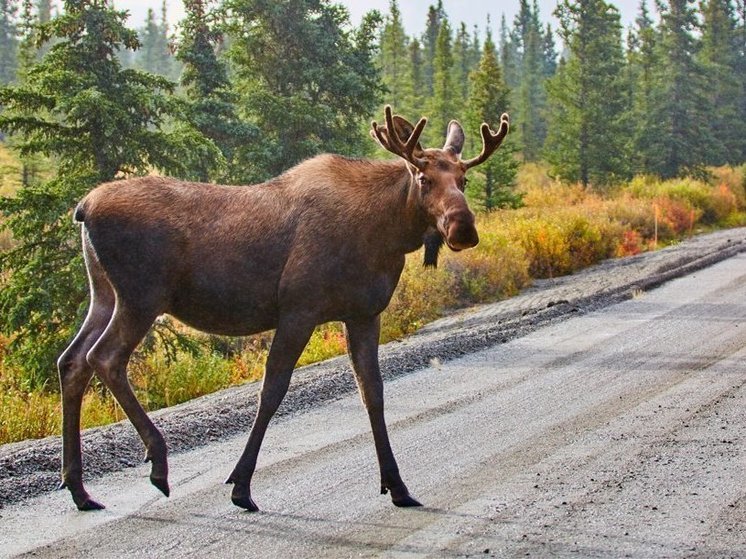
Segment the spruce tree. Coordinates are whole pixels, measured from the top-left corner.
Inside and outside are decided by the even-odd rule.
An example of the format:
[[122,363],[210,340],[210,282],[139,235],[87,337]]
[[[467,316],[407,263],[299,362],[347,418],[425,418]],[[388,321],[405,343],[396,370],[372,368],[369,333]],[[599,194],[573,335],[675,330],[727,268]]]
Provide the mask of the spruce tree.
[[520,72],[519,65],[520,57],[516,47],[516,41],[514,41],[506,20],[504,13],[501,18],[499,46],[500,62],[503,72],[505,81],[509,88],[513,89],[517,87],[520,81]]
[[538,160],[546,135],[546,123],[545,119],[546,97],[544,85],[547,70],[545,52],[546,47],[544,34],[539,18],[536,2],[529,6],[528,0],[521,0],[519,13],[515,17],[513,37],[518,51],[518,61],[519,71],[517,83],[514,90],[516,110],[513,125],[523,147],[524,158],[529,161]]
[[424,135],[425,143],[429,145],[435,145],[445,137],[447,125],[450,120],[458,117],[457,111],[463,101],[459,102],[459,95],[453,77],[453,67],[454,63],[451,28],[447,18],[444,18],[441,23],[437,41],[434,59],[433,92],[428,104],[427,111],[429,123]]
[[58,164],[57,175],[41,185],[33,183],[19,191],[16,197],[0,200],[0,209],[17,245],[0,256],[0,329],[12,339],[10,360],[28,372],[29,386],[40,385],[55,377],[55,359],[84,316],[87,289],[76,227],[72,225],[71,212],[78,200],[95,184],[129,174],[145,173],[153,167],[176,174],[183,172],[194,152],[204,153],[206,141],[197,133],[175,135],[162,132],[163,123],[179,118],[179,105],[170,97],[171,83],[160,77],[121,68],[115,53],[118,48],[137,48],[137,34],[124,26],[126,13],[115,11],[106,0],[65,0],[63,14],[39,26],[39,41],[55,40],[48,53],[28,71],[24,83],[0,90],[0,102],[7,108],[0,118],[0,128],[18,134],[21,155],[44,153],[53,156]]
[[545,80],[553,76],[556,71],[558,55],[554,38],[554,33],[552,29],[551,24],[547,24],[542,39],[542,60],[543,76]]
[[180,70],[173,57],[168,37],[169,29],[166,4],[164,0],[161,7],[160,21],[157,21],[155,12],[152,8],[148,9],[144,26],[139,31],[139,36],[142,47],[137,52],[135,58],[135,65],[140,69],[172,79],[176,79]]
[[208,138],[219,148],[225,163],[224,168],[218,159],[205,156],[196,158],[196,164],[192,170],[192,178],[202,181],[220,180],[224,182],[240,181],[241,173],[237,168],[236,158],[241,147],[257,140],[258,130],[240,120],[237,114],[236,105],[238,98],[232,88],[225,62],[217,57],[215,46],[222,41],[223,34],[219,26],[216,12],[210,8],[210,0],[184,0],[186,17],[180,24],[180,36],[176,46],[176,58],[184,65],[180,81],[189,101],[187,115],[191,125]]
[[546,156],[556,174],[567,180],[579,181],[584,185],[601,185],[628,174],[626,151],[627,139],[627,124],[624,119],[627,113],[623,76],[624,57],[622,48],[620,17],[617,9],[602,0],[563,0],[555,12],[560,20],[562,38],[569,51],[568,59],[560,66],[555,77],[549,80],[550,126],[545,148]]
[[660,27],[660,37],[656,44],[657,64],[654,75],[656,87],[652,106],[647,120],[656,143],[647,147],[651,171],[665,178],[690,173],[700,173],[712,154],[712,148],[716,143],[709,125],[712,112],[707,93],[707,77],[698,58],[699,42],[696,36],[698,17],[692,0],[655,0],[661,18]]
[[142,47],[137,51],[136,60],[136,66],[145,71],[152,73],[159,73],[161,54],[159,48],[161,44],[160,34],[160,30],[156,20],[155,12],[152,8],[148,8],[145,23],[139,34],[139,39]]
[[[499,120],[501,114],[509,110],[509,90],[503,79],[498,60],[498,55],[490,32],[488,31],[479,65],[471,74],[469,79],[470,89],[467,105],[466,123],[469,133],[471,150],[478,151],[481,147],[479,131],[482,122],[486,122],[494,126]],[[504,207],[518,207],[521,203],[521,197],[515,190],[518,162],[515,156],[515,141],[508,136],[499,149],[490,159],[479,167],[479,172],[474,171],[466,192],[487,210]]]
[[[468,65],[471,71],[477,68],[481,59],[482,49],[480,42],[478,26],[475,23],[472,33],[468,54]],[[490,17],[488,14],[487,19],[487,26],[489,29],[490,23]]]
[[[35,0],[36,14],[36,20],[39,24],[44,25],[52,20],[52,0]],[[47,53],[51,47],[55,39],[53,37],[39,42],[36,46],[37,50],[37,59],[39,59]]]
[[35,43],[35,38],[37,19],[33,4],[33,0],[22,0],[22,6],[21,13],[18,25],[19,40],[17,61],[18,65],[17,72],[19,81],[24,81],[29,70],[36,60],[37,50]]
[[[37,13],[34,6],[34,0],[23,0],[21,13],[18,25],[19,36],[18,55],[17,81],[22,84],[26,81],[29,72],[36,61],[38,51],[37,46]],[[25,188],[36,181],[37,175],[41,172],[43,159],[42,154],[20,154],[20,159],[22,166],[22,174],[21,183]]]
[[655,71],[658,65],[656,44],[657,40],[657,32],[648,10],[646,0],[642,0],[639,9],[634,28],[630,31],[627,49],[627,72],[630,113],[630,151],[631,169],[633,173],[654,173],[651,154],[655,149],[660,128],[652,125],[650,117],[657,92]]
[[326,0],[230,0],[224,4],[234,18],[230,56],[236,75],[242,113],[262,131],[261,140],[242,149],[246,181],[264,180],[274,176],[300,161],[321,151],[360,155],[371,149],[371,142],[360,133],[362,122],[367,122],[382,98],[381,78],[372,58],[373,39],[379,34],[375,30],[381,19],[377,13],[365,18],[359,30],[349,29],[349,17],[345,9]]
[[396,0],[390,0],[389,13],[381,35],[380,46],[380,64],[383,83],[387,90],[387,103],[392,105],[397,110],[401,111],[408,102],[412,94],[411,84],[407,78],[408,50],[409,40],[404,30],[401,18],[401,14]]
[[409,45],[408,52],[408,70],[406,75],[412,91],[408,104],[402,109],[402,113],[408,115],[414,119],[422,116],[423,108],[423,101],[425,88],[423,55],[421,45],[418,39],[413,38]]
[[729,0],[707,0],[702,7],[702,27],[701,38],[702,46],[699,52],[699,61],[707,77],[706,93],[712,111],[708,118],[713,134],[713,143],[706,162],[711,165],[736,164],[743,162],[742,156],[746,133],[746,123],[740,119],[741,94],[744,77],[739,75],[737,35],[737,24],[733,8]]
[[14,82],[16,78],[18,49],[18,32],[15,20],[18,11],[18,7],[15,0],[0,0],[0,86]]
[[[735,74],[739,79],[740,86],[739,97],[739,111],[738,121],[741,123],[746,123],[746,0],[736,0],[736,18],[737,22],[735,38],[736,45],[735,46]],[[746,134],[741,144],[740,161],[746,161]]]
[[465,101],[468,95],[469,87],[469,75],[473,68],[471,64],[471,39],[467,30],[466,25],[462,22],[459,27],[454,40],[453,49],[453,82],[457,92],[458,98]]
[[438,0],[437,5],[429,5],[425,31],[423,35],[421,43],[423,55],[423,80],[426,89],[424,93],[426,97],[432,96],[434,82],[435,66],[435,56],[438,38],[443,19],[447,17],[443,7],[442,0]]

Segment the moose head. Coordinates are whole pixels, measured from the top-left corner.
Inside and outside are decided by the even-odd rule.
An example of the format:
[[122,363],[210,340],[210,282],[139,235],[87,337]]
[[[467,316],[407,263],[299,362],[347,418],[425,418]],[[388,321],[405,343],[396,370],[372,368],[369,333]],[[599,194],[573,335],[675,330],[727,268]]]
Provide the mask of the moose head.
[[479,155],[471,159],[461,160],[465,137],[462,126],[455,119],[449,122],[445,144],[442,149],[424,149],[418,140],[427,122],[426,118],[421,118],[414,126],[400,115],[393,115],[390,106],[385,106],[385,126],[372,122],[371,136],[387,150],[399,156],[407,162],[414,186],[418,193],[420,205],[430,224],[424,236],[426,266],[436,266],[439,248],[445,243],[453,252],[476,246],[479,241],[474,214],[469,208],[464,194],[467,170],[486,161],[501,144],[509,129],[509,117],[505,113],[501,116],[499,129],[495,134],[485,122],[481,127],[483,146]]

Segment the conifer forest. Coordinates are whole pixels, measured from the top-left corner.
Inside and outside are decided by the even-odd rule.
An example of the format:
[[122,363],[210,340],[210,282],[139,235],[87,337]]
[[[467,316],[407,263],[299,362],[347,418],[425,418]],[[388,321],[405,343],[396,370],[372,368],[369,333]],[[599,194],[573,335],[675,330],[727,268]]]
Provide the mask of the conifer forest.
[[[353,24],[346,8],[329,0],[184,0],[185,18],[173,26],[165,8],[149,10],[145,21],[133,21],[108,0],[0,0],[0,384],[8,379],[23,393],[56,390],[56,359],[86,315],[88,293],[78,236],[70,215],[77,202],[98,183],[135,175],[160,174],[197,181],[246,186],[268,180],[316,153],[331,152],[353,157],[387,157],[369,137],[370,120],[381,119],[385,104],[412,121],[428,116],[423,145],[441,147],[449,119],[458,119],[467,131],[466,157],[480,151],[480,123],[498,124],[501,113],[510,113],[511,132],[502,148],[471,177],[467,191],[473,205],[488,215],[528,204],[533,195],[519,185],[522,170],[542,169],[543,182],[599,197],[611,196],[626,184],[641,195],[645,186],[683,178],[691,185],[710,180],[715,168],[737,169],[746,162],[746,0],[641,0],[634,23],[624,27],[617,7],[603,0],[558,0],[553,14],[558,27],[546,24],[535,0],[514,0],[520,7],[512,21],[500,15],[500,3],[495,2],[495,19],[470,29],[433,0],[420,36],[406,33],[398,0],[390,0],[387,12],[372,11]],[[197,338],[170,320],[160,320],[143,348],[164,356],[214,354],[235,369],[242,350],[233,341]],[[619,233],[620,242],[600,256],[614,256],[634,234]],[[529,264],[522,274],[537,276]],[[744,192],[732,194],[741,204]]]

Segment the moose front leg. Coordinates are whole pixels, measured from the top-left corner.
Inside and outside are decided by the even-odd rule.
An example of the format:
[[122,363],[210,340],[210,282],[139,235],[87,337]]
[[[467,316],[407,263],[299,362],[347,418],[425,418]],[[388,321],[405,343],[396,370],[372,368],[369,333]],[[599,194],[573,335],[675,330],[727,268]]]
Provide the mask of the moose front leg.
[[237,506],[252,512],[260,510],[251,497],[250,485],[257,461],[258,454],[269,423],[287,392],[294,367],[312,334],[315,325],[311,322],[306,323],[296,317],[288,317],[280,322],[273,339],[265,368],[265,374],[259,397],[259,402],[256,415],[247,444],[237,464],[225,483],[234,485],[231,496],[232,502]]
[[400,476],[397,464],[390,445],[384,417],[384,406],[383,385],[378,362],[378,345],[380,329],[380,318],[376,318],[345,322],[348,348],[360,394],[370,419],[381,476],[381,494],[391,491],[392,502],[399,507],[422,506],[419,502],[411,496]]

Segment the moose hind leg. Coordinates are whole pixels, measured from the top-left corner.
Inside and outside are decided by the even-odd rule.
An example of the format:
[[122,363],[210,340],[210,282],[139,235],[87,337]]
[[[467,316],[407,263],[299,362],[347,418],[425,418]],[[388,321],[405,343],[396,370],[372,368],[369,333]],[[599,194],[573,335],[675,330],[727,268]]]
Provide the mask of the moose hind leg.
[[151,461],[150,482],[165,495],[169,497],[167,454],[167,447],[164,437],[152,422],[136,398],[127,377],[127,364],[132,353],[147,332],[158,313],[127,307],[118,302],[112,318],[105,331],[87,355],[87,360],[112,393],[132,423],[146,447],[146,460]]
[[252,512],[259,510],[251,496],[250,485],[256,466],[259,451],[270,420],[278,408],[288,389],[293,370],[296,363],[311,336],[315,324],[303,322],[294,317],[287,320],[281,320],[274,336],[268,357],[256,415],[247,444],[233,471],[225,482],[234,484],[231,495],[232,502],[237,506]]
[[105,294],[94,294],[88,315],[79,332],[69,347],[63,352],[58,361],[59,376],[62,395],[63,419],[63,439],[62,482],[59,489],[68,488],[78,509],[83,510],[91,510],[104,509],[103,505],[93,500],[85,490],[82,481],[82,463],[80,429],[81,408],[83,396],[93,374],[93,370],[86,360],[86,354],[105,330],[113,311],[113,298]]
[[384,494],[390,491],[393,504],[399,507],[422,506],[419,502],[411,496],[399,473],[398,467],[389,440],[384,415],[384,406],[383,383],[380,372],[378,358],[378,344],[380,329],[380,319],[376,317],[368,320],[350,321],[345,322],[348,348],[360,394],[369,416],[381,474],[381,493]]

